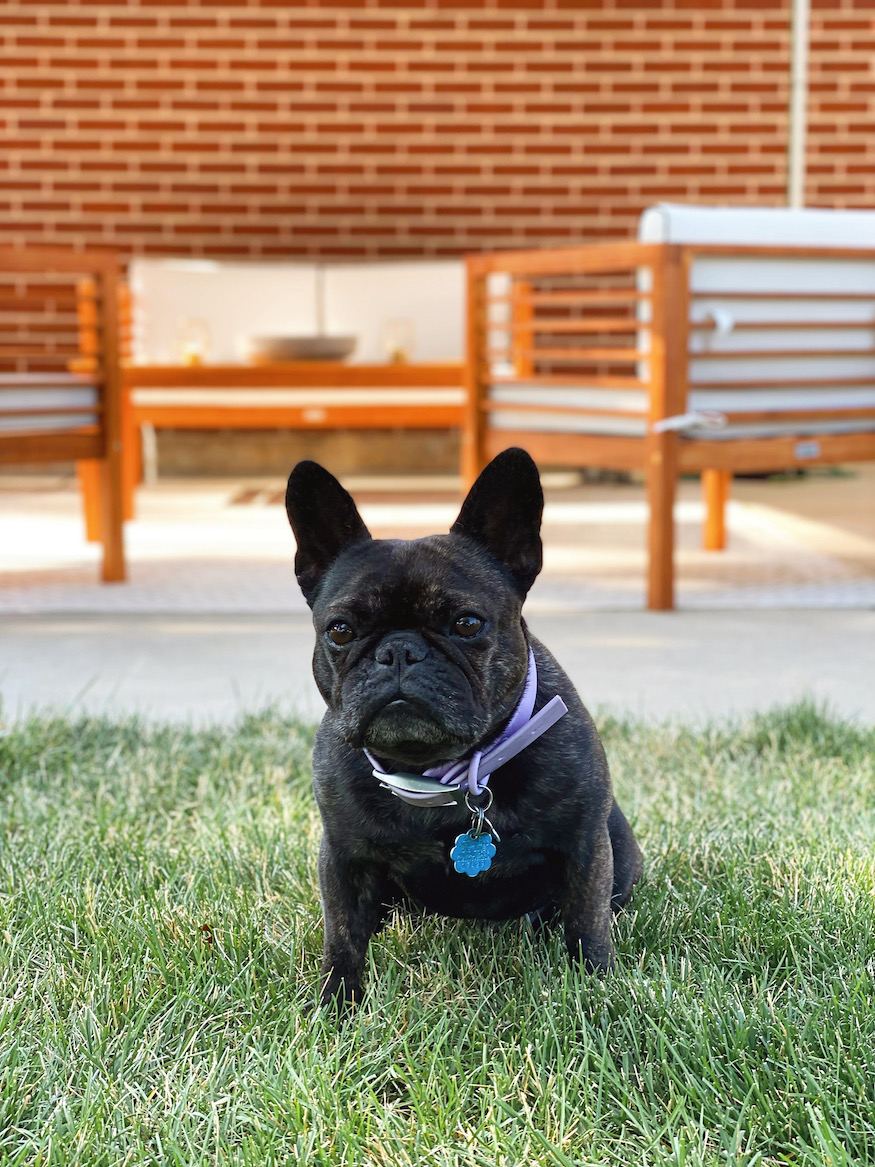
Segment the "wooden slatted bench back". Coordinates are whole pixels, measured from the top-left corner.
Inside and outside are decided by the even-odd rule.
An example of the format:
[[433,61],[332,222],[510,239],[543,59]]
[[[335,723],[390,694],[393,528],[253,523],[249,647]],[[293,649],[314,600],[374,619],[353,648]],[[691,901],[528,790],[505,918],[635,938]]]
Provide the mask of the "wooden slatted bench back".
[[673,607],[673,506],[676,478],[681,471],[702,473],[709,509],[708,546],[722,545],[716,514],[724,506],[731,472],[764,471],[875,458],[875,249],[623,243],[555,250],[486,254],[468,258],[468,403],[463,441],[465,478],[470,482],[490,458],[509,445],[523,445],[540,463],[643,470],[647,476],[650,510],[648,603],[653,608]]
[[104,548],[103,579],[122,579],[125,571],[121,537],[121,413],[116,260],[113,254],[49,248],[0,248],[0,464],[76,462],[93,468],[91,476],[96,493],[92,507]]

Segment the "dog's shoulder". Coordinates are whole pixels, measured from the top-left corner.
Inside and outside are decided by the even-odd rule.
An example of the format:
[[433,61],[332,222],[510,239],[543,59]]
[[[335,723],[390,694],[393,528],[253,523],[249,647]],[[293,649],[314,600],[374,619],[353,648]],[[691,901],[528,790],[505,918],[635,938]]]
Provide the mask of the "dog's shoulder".
[[547,647],[526,629],[526,636],[534,654],[538,671],[538,690],[536,708],[542,708],[556,695],[562,699],[569,712],[520,756],[536,767],[549,766],[556,778],[565,775],[569,785],[586,791],[593,797],[608,797],[611,789],[609,769],[604,749],[594,721],[571,679]]

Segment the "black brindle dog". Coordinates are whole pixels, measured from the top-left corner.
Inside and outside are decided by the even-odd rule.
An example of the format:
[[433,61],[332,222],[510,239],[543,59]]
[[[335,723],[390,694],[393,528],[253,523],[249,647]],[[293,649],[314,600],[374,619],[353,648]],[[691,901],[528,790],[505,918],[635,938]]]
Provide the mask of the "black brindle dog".
[[563,669],[527,629],[520,608],[543,563],[540,532],[543,497],[536,466],[523,450],[500,453],[476,481],[449,533],[409,541],[371,539],[349,494],[318,464],[302,461],[290,476],[285,504],[297,542],[296,573],[316,625],[314,676],[328,708],[317,734],[314,755],[314,788],[324,828],[318,867],[325,923],[322,1001],[341,1004],[359,998],[368,943],[392,905],[400,902],[452,917],[502,921],[530,914],[560,913],[570,957],[597,971],[612,967],[611,914],[627,901],[642,870],[640,849],[613,796],[606,758],[594,725]]

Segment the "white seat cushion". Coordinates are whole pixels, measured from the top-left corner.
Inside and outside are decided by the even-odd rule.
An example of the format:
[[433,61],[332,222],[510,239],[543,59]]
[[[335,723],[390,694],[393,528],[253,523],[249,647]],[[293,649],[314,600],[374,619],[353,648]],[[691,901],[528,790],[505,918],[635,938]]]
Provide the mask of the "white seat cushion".
[[645,210],[639,221],[639,240],[646,243],[755,247],[760,246],[872,250],[873,256],[827,256],[694,255],[690,276],[690,320],[695,327],[690,331],[688,373],[688,413],[714,411],[725,416],[724,426],[691,426],[681,431],[712,440],[796,434],[863,432],[875,429],[875,419],[846,417],[733,422],[733,413],[861,410],[875,408],[875,211],[741,207],[703,207],[663,203]]
[[718,245],[875,248],[875,211],[836,210],[809,208],[706,206],[662,203],[646,209],[639,218],[638,239],[644,243],[710,244]]
[[395,406],[399,407],[449,405],[462,407],[465,399],[464,389],[457,387],[365,387],[360,388],[300,387],[290,389],[255,387],[215,388],[201,387],[138,388],[132,391],[133,404],[142,407],[199,407],[241,409],[257,409],[323,407]]
[[98,424],[98,413],[72,413],[64,411],[74,409],[87,409],[98,404],[99,396],[96,386],[83,383],[80,378],[53,375],[48,379],[37,373],[26,375],[16,374],[11,376],[0,374],[0,416],[0,434],[31,432],[67,432]]

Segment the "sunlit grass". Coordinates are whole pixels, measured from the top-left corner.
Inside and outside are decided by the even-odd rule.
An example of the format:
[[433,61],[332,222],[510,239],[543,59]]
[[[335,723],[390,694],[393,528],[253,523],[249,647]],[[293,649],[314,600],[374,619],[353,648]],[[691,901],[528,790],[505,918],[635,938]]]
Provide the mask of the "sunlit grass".
[[346,1027],[314,1012],[322,931],[314,866],[320,827],[309,787],[310,727],[268,713],[229,730],[157,729],[135,722],[29,720],[12,728],[0,749],[0,1164],[485,1164],[875,1164],[875,732],[842,723],[804,705],[743,722],[696,729],[601,719],[618,793],[646,852],[646,878],[615,930],[621,968],[610,978],[594,979],[567,969],[560,936],[532,937],[521,924],[500,928],[400,917],[372,944],[367,1001]]

